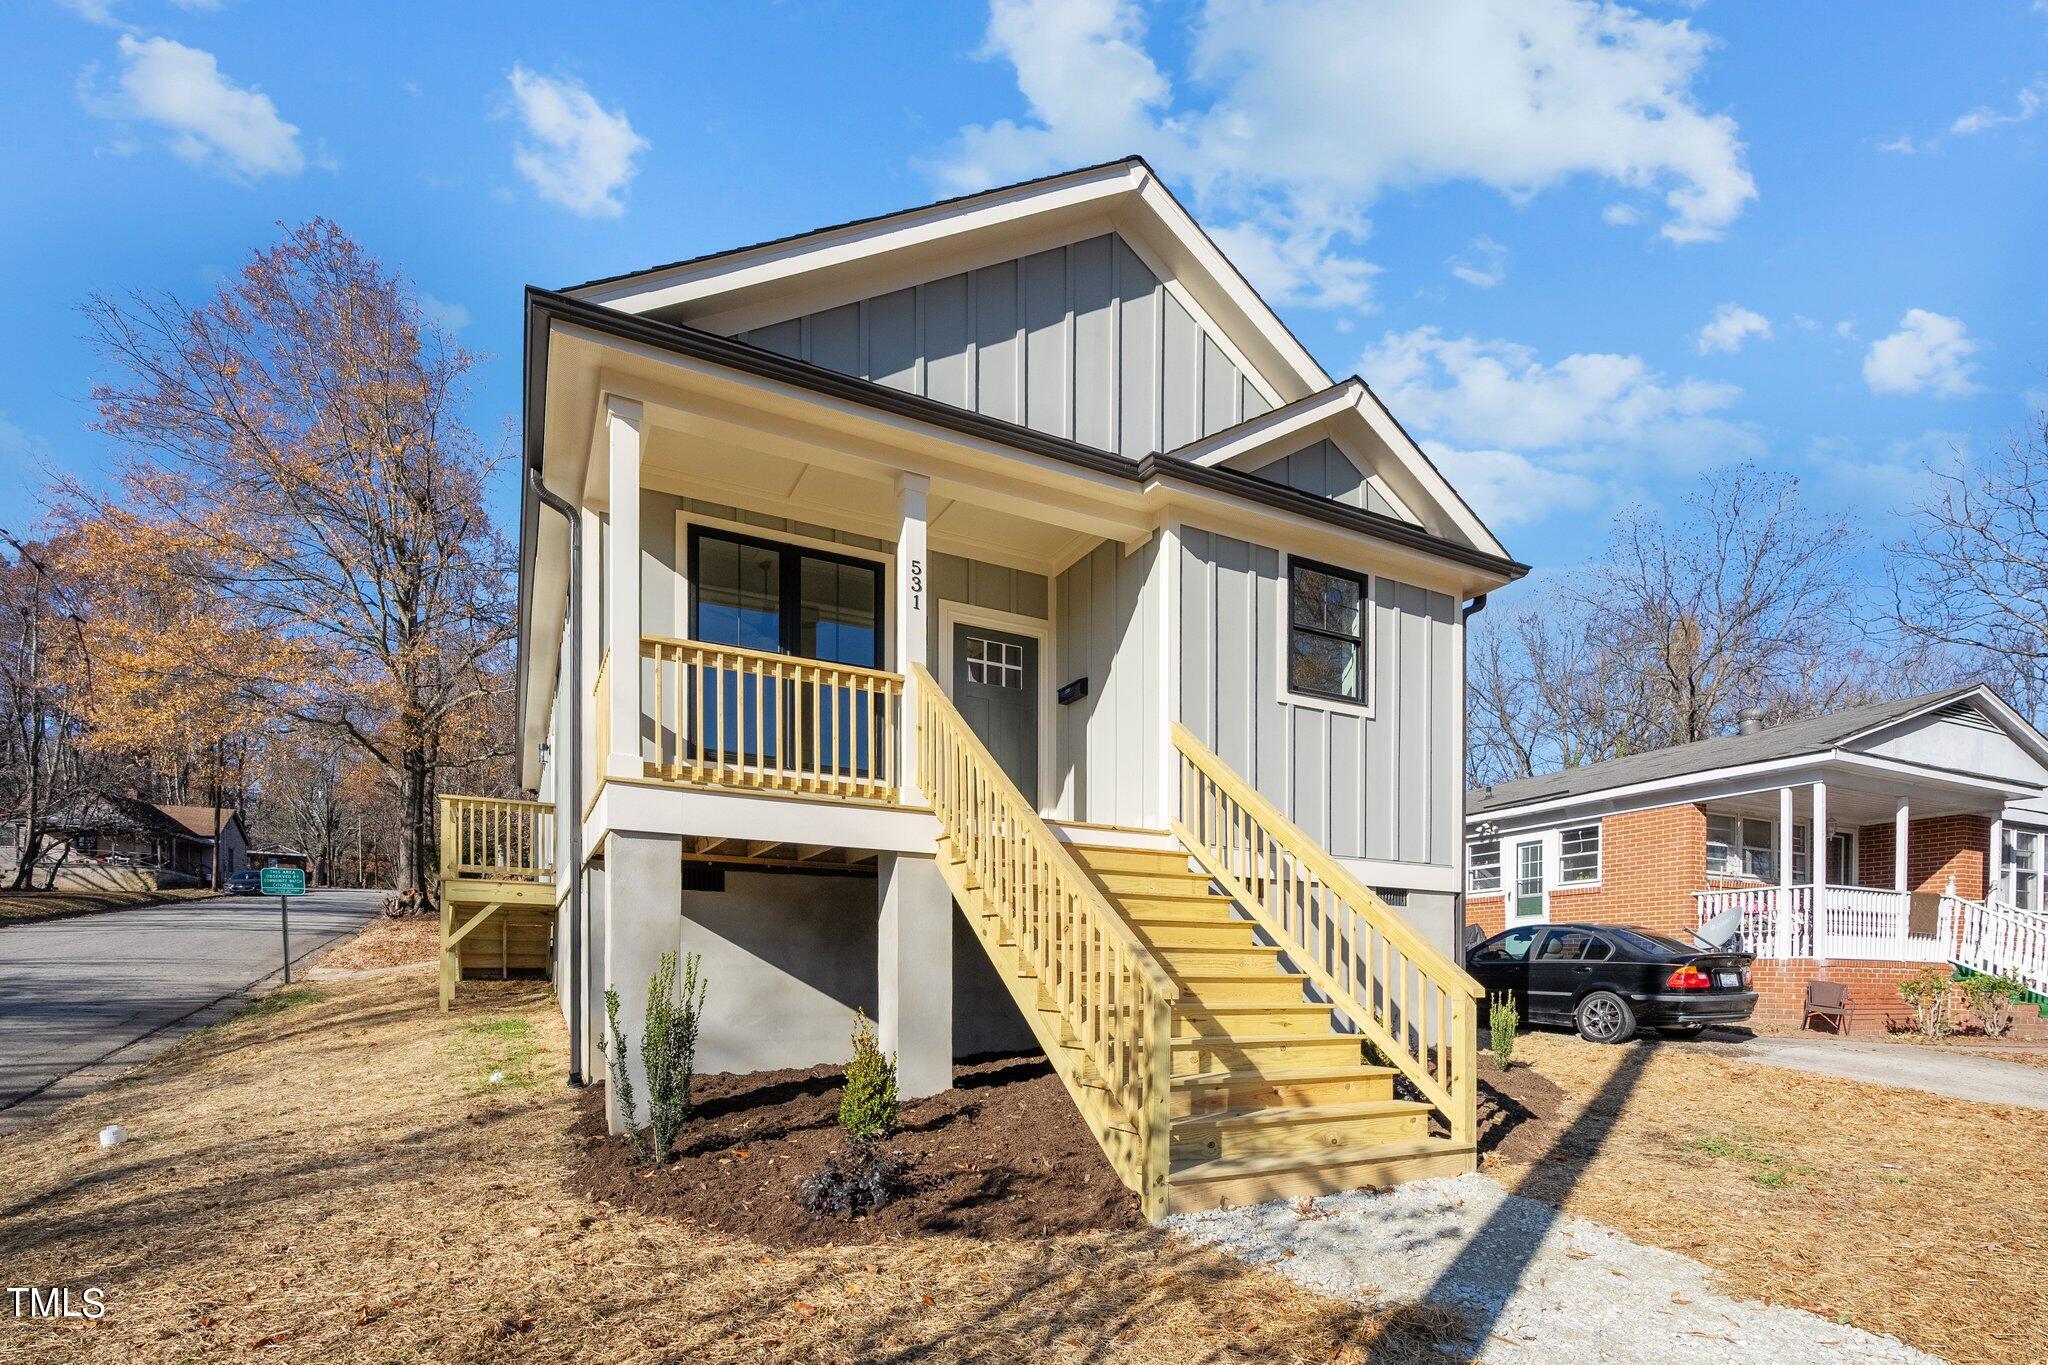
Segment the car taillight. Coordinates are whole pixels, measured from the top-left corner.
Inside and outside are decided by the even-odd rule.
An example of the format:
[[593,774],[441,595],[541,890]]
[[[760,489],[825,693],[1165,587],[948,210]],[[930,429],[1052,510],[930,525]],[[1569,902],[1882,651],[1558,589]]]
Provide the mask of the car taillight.
[[1705,990],[1711,988],[1711,980],[1708,974],[1692,964],[1687,964],[1673,970],[1669,975],[1665,984],[1667,990]]

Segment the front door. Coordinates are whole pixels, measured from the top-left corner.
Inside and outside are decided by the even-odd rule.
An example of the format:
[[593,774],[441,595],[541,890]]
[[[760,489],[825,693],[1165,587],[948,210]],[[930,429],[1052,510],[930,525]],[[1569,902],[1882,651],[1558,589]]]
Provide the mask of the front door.
[[952,700],[974,732],[1030,802],[1038,802],[1038,722],[1039,642],[1032,637],[976,625],[954,625],[951,666]]
[[1543,919],[1547,910],[1543,842],[1538,838],[1515,845],[1514,883],[1512,903],[1513,917],[1518,920]]

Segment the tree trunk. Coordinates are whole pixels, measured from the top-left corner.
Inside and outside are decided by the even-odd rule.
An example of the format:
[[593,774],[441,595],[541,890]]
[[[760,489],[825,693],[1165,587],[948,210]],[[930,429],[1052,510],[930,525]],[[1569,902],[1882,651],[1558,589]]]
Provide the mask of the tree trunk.
[[399,776],[401,821],[397,849],[396,884],[399,891],[413,890],[424,903],[431,903],[429,893],[429,871],[435,855],[435,836],[429,813],[432,798],[431,773],[424,746],[409,744],[402,757]]

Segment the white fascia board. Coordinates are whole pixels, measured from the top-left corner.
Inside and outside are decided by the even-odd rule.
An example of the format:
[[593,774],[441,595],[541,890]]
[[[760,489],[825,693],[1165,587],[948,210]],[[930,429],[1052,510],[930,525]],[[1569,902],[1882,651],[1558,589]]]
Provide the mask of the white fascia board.
[[1143,171],[1133,163],[1117,163],[1059,178],[812,233],[565,291],[571,296],[633,313],[681,308],[697,315],[712,312],[721,298],[772,287],[802,277],[861,266],[902,251],[929,251],[961,236],[1009,228],[1028,218],[1066,211],[1096,209],[1133,192]]
[[1829,749],[1755,764],[1732,766],[1485,811],[1467,810],[1467,833],[1487,824],[1507,833],[1576,816],[1606,816],[1673,805],[1753,795],[1817,781],[1835,781],[1849,775],[1881,778],[1895,786],[1989,798],[2031,794],[2040,789],[1940,771],[1902,762]]
[[1988,686],[1979,685],[1967,691],[1931,698],[1924,706],[1847,737],[1842,743],[1880,742],[1895,732],[1932,714],[1962,702],[1968,702],[1978,706],[2036,761],[2048,768],[2048,739]]
[[[1507,558],[1507,550],[1371,391],[1362,385],[1363,391],[1356,410],[1396,459],[1396,465],[1382,471],[1410,507],[1424,500],[1441,510],[1471,546]],[[1404,482],[1412,480],[1413,488],[1401,488],[1395,476],[1405,476]]]
[[1338,414],[1356,407],[1365,387],[1356,380],[1348,380],[1168,453],[1196,465],[1250,468],[1263,461],[1259,457],[1276,458],[1298,448],[1297,441],[1306,442],[1306,434]]
[[683,788],[650,782],[607,780],[585,824],[586,848],[607,832],[772,841],[929,855],[940,832],[936,819],[929,810],[782,796]]

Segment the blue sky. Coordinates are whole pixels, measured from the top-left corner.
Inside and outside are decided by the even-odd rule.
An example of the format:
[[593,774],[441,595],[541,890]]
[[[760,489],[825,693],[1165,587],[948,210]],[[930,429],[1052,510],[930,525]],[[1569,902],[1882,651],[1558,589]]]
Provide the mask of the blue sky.
[[1990,448],[2047,400],[2048,4],[2038,0],[1806,7],[1769,0],[1599,6],[1579,0],[1283,0],[1144,5],[1127,0],[1011,0],[974,4],[304,5],[272,0],[13,0],[2,17],[1,246],[16,266],[0,360],[0,476],[25,494],[50,466],[91,471],[109,456],[85,401],[95,370],[76,307],[91,291],[206,291],[282,222],[325,213],[409,275],[487,362],[474,393],[473,425],[506,443],[517,404],[520,286],[556,286],[1137,150],[1153,160],[1335,375],[1360,371],[1469,492],[1520,558],[1561,569],[1594,551],[1615,508],[1633,499],[1671,503],[1701,470],[1744,458],[1799,474],[1820,504],[1850,512],[1881,545],[1929,459]]

